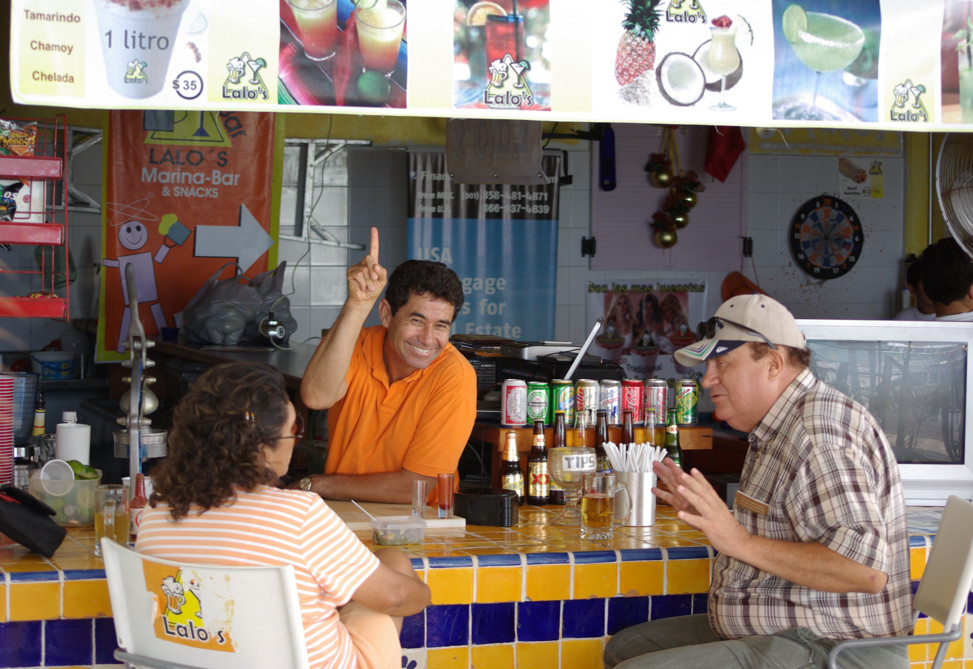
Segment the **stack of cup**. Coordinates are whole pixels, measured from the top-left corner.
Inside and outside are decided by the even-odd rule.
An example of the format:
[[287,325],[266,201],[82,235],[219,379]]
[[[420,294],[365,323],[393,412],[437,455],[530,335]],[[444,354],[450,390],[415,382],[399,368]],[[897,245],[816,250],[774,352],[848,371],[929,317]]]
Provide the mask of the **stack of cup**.
[[14,379],[10,377],[0,377],[0,484],[12,483],[13,475],[13,421]]

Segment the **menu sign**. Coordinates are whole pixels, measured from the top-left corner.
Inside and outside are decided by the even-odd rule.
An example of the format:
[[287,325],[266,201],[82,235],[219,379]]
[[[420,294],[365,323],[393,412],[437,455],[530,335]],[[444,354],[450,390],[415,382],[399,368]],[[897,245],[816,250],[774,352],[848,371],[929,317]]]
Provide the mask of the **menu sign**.
[[349,0],[82,0],[11,0],[11,84],[14,101],[25,104],[106,108],[275,110],[286,109],[387,115],[773,127],[824,127],[928,131],[973,126],[973,41],[967,28],[973,0],[659,0],[649,3],[531,0],[372,0],[366,7]]

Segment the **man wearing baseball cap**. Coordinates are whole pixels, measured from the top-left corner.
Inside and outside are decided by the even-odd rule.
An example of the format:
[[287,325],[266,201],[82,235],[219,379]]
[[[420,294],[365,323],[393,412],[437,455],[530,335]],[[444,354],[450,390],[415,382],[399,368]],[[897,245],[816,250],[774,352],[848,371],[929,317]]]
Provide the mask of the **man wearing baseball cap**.
[[[701,385],[710,391],[716,415],[734,428],[749,433],[749,447],[732,512],[698,469],[685,473],[669,460],[653,465],[663,487],[652,489],[659,498],[675,508],[680,519],[706,534],[717,553],[705,614],[660,619],[622,630],[609,641],[604,654],[605,667],[721,667],[825,667],[829,650],[842,638],[902,636],[912,631],[911,586],[906,518],[897,462],[881,428],[863,406],[815,378],[808,367],[810,352],[791,312],[766,295],[742,295],[724,301],[714,317],[698,326],[696,343],[675,351],[676,360],[685,366],[707,364]],[[908,667],[905,647],[853,649],[842,653],[842,667]]]

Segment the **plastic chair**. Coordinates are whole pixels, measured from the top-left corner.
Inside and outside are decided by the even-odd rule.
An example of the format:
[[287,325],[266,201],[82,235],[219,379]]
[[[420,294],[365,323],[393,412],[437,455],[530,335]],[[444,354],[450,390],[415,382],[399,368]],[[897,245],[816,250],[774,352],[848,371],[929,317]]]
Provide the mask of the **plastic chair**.
[[828,669],[838,669],[837,656],[848,648],[940,643],[931,669],[937,669],[942,665],[949,643],[959,639],[963,636],[962,617],[973,580],[973,504],[956,496],[950,496],[947,501],[923,575],[913,600],[913,608],[916,619],[920,613],[941,623],[944,631],[940,634],[913,635],[908,637],[887,637],[844,640],[833,647],[828,658]]
[[243,567],[179,563],[140,554],[105,537],[101,544],[119,648],[114,653],[115,659],[130,665],[160,669],[202,669],[286,667],[307,668],[308,662],[293,566],[263,566]]

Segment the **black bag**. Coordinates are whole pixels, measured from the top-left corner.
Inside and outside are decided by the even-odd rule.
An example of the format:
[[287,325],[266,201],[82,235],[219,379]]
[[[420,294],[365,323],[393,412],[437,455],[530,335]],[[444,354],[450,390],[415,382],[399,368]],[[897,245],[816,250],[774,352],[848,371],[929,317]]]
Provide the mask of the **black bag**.
[[11,485],[7,484],[0,487],[0,532],[23,546],[48,558],[52,557],[66,535],[66,529],[55,522],[52,517],[57,514],[53,509],[30,494]]

